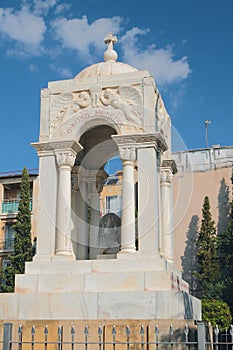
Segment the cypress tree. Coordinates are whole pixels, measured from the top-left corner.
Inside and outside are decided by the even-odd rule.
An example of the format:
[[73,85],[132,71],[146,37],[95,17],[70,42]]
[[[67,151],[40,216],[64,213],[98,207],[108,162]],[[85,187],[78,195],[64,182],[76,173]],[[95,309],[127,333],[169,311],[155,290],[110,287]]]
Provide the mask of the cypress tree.
[[220,258],[221,274],[224,285],[224,300],[230,305],[232,314],[233,314],[233,302],[232,298],[233,282],[233,166],[232,169],[232,174],[231,178],[232,188],[232,198],[230,208],[230,214],[228,223],[227,227],[225,231],[219,234],[219,246]]
[[[215,223],[212,217],[210,210],[210,202],[207,196],[204,198],[204,202],[202,210],[202,221],[201,226],[196,242],[197,253],[196,254],[197,271],[196,275],[199,282],[200,297],[207,297],[210,292],[213,294],[218,294],[220,290],[216,290],[216,283],[219,277],[219,261],[217,251],[217,241]],[[211,297],[215,298],[219,295],[211,295]]]
[[30,199],[30,188],[29,175],[27,170],[24,166],[22,173],[22,177],[20,189],[20,199],[19,203],[18,212],[15,223],[13,227],[15,232],[14,245],[14,253],[9,258],[10,264],[5,269],[2,274],[1,288],[1,292],[13,292],[15,283],[15,274],[23,274],[25,271],[25,261],[32,261],[32,256],[31,229],[31,222]]

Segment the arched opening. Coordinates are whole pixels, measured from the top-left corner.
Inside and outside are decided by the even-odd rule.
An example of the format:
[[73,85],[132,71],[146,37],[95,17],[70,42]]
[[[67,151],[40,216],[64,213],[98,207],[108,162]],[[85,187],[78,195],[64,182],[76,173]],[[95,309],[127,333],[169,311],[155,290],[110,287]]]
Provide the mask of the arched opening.
[[[116,130],[107,125],[99,125],[89,129],[80,136],[79,143],[83,146],[83,150],[77,154],[75,164],[72,170],[72,199],[71,203],[72,215],[72,241],[74,254],[78,260],[83,260],[100,258],[104,254],[113,255],[119,250],[120,246],[119,242],[120,230],[120,214],[113,211],[109,211],[103,215],[103,207],[101,200],[101,194],[105,183],[109,176],[106,170],[110,168],[106,164],[114,157],[118,154],[118,148],[116,144],[112,139],[112,135],[117,134]],[[121,211],[120,205],[121,197],[121,193],[117,193],[117,198],[119,211]],[[106,214],[112,214],[103,219],[101,218]],[[107,196],[104,197],[106,207]]]

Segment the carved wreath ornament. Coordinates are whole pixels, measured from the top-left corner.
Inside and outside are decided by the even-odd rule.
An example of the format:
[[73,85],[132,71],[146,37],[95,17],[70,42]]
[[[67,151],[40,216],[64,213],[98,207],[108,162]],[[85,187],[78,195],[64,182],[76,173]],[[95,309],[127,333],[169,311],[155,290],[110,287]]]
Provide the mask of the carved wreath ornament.
[[67,92],[51,95],[51,121],[50,125],[51,133],[64,122],[72,116],[82,110],[93,107],[105,106],[109,106],[122,112],[125,118],[126,123],[132,124],[138,126],[140,126],[142,122],[141,118],[142,102],[142,97],[141,93],[137,88],[130,86],[122,86],[118,88],[108,88],[98,91],[92,88],[92,92],[88,91],[74,92]]

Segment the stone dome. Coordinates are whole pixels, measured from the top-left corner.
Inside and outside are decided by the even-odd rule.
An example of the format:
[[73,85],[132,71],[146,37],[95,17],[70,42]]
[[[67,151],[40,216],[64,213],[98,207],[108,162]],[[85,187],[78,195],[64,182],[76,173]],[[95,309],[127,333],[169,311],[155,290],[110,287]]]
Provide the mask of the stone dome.
[[79,81],[83,81],[89,78],[92,78],[100,76],[106,76],[125,73],[129,73],[138,71],[137,69],[127,64],[120,62],[116,62],[118,56],[116,51],[113,49],[113,45],[117,42],[117,38],[112,34],[114,33],[109,33],[105,38],[104,42],[108,45],[107,49],[104,53],[104,58],[105,62],[101,62],[87,67],[78,74],[75,78]]
[[107,61],[105,62],[101,62],[90,66],[81,71],[75,78],[76,79],[80,81],[83,81],[87,79],[87,78],[91,78],[101,76],[106,76],[118,74],[125,73],[135,72],[139,70],[127,64],[126,64],[119,62],[115,62]]

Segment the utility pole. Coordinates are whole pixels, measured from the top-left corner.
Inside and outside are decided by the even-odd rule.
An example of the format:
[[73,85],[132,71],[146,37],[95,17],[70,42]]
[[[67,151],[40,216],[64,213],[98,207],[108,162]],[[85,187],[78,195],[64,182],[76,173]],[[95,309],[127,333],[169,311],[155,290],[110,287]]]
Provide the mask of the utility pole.
[[206,148],[209,148],[208,141],[208,127],[211,122],[210,120],[206,120],[205,123],[205,130],[206,144]]

